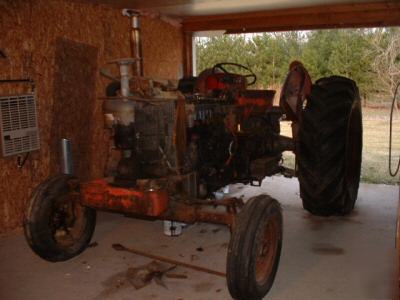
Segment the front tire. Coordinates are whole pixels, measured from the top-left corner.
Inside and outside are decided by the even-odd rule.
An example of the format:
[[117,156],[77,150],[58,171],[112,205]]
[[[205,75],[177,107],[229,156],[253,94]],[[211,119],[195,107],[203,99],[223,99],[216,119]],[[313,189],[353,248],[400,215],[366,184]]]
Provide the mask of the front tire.
[[28,204],[28,208],[24,217],[24,229],[25,237],[30,247],[37,255],[46,260],[54,262],[63,261],[67,260],[79,254],[86,248],[90,241],[94,231],[96,220],[96,211],[90,208],[81,206],[79,202],[79,183],[75,177],[68,175],[57,175],[40,184],[32,196]]
[[359,92],[355,82],[347,78],[338,76],[319,79],[313,87],[310,98],[307,102],[302,114],[299,136],[298,167],[298,176],[300,184],[300,193],[303,203],[303,207],[314,215],[326,216],[335,215],[344,215],[350,213],[354,207],[358,192],[361,168],[362,146],[362,119]]
[[259,195],[248,200],[243,209],[237,216],[233,230],[228,250],[227,261],[227,282],[230,294],[234,299],[243,300],[255,300],[262,299],[268,292],[272,286],[278,268],[282,244],[282,217],[280,205],[276,200],[266,195]]

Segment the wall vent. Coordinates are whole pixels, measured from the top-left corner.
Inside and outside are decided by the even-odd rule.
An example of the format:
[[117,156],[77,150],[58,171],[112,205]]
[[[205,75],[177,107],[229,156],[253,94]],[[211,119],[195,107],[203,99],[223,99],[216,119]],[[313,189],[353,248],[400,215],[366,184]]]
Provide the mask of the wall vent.
[[34,94],[25,94],[23,95],[16,95],[0,97],[0,131],[3,156],[7,156],[19,154],[36,150],[40,148],[39,132],[37,122],[36,100]]

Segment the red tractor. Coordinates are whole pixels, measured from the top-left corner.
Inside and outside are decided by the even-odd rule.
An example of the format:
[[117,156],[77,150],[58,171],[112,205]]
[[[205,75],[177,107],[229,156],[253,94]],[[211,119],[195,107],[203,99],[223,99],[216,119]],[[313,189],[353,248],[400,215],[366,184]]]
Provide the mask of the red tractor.
[[[112,176],[87,182],[79,182],[73,175],[60,175],[52,177],[38,187],[31,199],[24,223],[26,238],[34,252],[48,261],[64,261],[81,253],[90,242],[95,226],[96,210],[104,210],[123,214],[130,217],[157,220],[169,220],[187,223],[204,222],[224,224],[230,227],[231,237],[228,249],[226,274],[229,291],[234,299],[260,299],[271,289],[278,267],[282,242],[282,213],[278,201],[263,193],[246,201],[234,198],[218,199],[214,197],[216,191],[231,183],[241,183],[259,186],[265,177],[281,173],[287,176],[297,175],[300,182],[300,192],[304,208],[314,214],[323,216],[348,214],[353,208],[357,197],[360,175],[362,139],[361,111],[358,90],[353,80],[337,76],[321,79],[313,84],[306,70],[300,62],[293,62],[283,87],[279,106],[273,106],[274,91],[248,89],[256,80],[256,75],[245,66],[230,63],[218,64],[195,77],[180,79],[178,90],[166,82],[157,82],[139,76],[131,77],[128,72],[129,66],[134,60],[120,60],[121,82],[109,85],[103,107],[107,126],[113,132],[115,147],[121,151],[121,157]],[[289,170],[282,165],[283,151],[293,151],[296,155],[296,170]],[[280,135],[280,120],[292,121],[293,139]],[[234,72],[228,71],[231,67],[242,69]]]

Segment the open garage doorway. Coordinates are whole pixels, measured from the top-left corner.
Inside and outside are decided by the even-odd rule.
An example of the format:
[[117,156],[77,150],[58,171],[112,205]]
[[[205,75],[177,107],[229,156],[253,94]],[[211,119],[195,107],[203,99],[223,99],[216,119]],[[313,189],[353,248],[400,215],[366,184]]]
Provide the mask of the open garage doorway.
[[[373,64],[356,45],[372,50],[357,34],[374,34],[375,30],[335,31],[300,32],[246,35],[239,50],[225,40],[224,50],[241,58],[238,63],[250,66],[248,61],[261,47],[260,61],[252,64],[254,89],[248,89],[243,76],[213,76],[234,86],[212,96],[192,90],[186,93],[174,84],[197,82],[197,78],[186,78],[192,71],[192,36],[195,31],[216,30],[232,33],[340,28],[400,26],[400,3],[395,0],[312,0],[285,1],[265,0],[167,0],[163,1],[50,0],[46,1],[7,1],[1,5],[4,43],[0,47],[0,60],[6,71],[5,81],[18,82],[29,76],[36,82],[42,150],[28,157],[0,158],[0,191],[0,230],[25,227],[25,238],[21,231],[0,239],[0,299],[242,299],[377,299],[397,299],[395,235],[398,201],[398,185],[359,183],[362,152],[356,146],[349,157],[355,159],[358,172],[349,172],[350,186],[343,184],[345,176],[331,176],[335,184],[329,186],[330,198],[318,184],[310,185],[309,199],[318,197],[320,212],[302,206],[301,184],[288,169],[294,166],[285,152],[283,162],[288,168],[281,167],[282,152],[297,150],[296,140],[278,134],[291,135],[288,121],[281,120],[282,112],[267,89],[279,91],[290,65],[302,74],[310,89],[312,85],[302,64],[289,62],[297,59],[305,64],[315,82],[319,77],[340,74],[355,80],[335,78],[323,81],[328,91],[342,91],[349,97],[337,107],[335,101],[329,101],[329,108],[344,108],[347,117],[325,110],[324,118],[340,121],[341,144],[329,143],[337,149],[347,149],[348,136],[357,136],[361,146],[361,126],[350,129],[352,111],[359,125],[361,101],[368,108],[381,108],[374,95],[384,95],[381,84],[376,86],[371,78],[357,77],[372,72],[381,80],[386,74],[372,69]],[[65,134],[72,141],[75,167],[82,182],[63,175],[44,180],[58,166],[53,147],[60,136]],[[139,290],[133,283],[133,275],[153,264],[152,259],[172,262],[170,277],[157,271]],[[114,178],[105,178],[101,172],[113,148],[119,148],[120,157]],[[352,160],[342,151],[326,168],[330,174]],[[257,112],[268,115],[268,120],[257,121],[245,106],[260,102]],[[324,40],[327,47],[310,46],[307,60],[305,48],[314,38]],[[121,71],[103,69],[105,62],[119,61]],[[386,28],[378,40],[380,46],[390,45]],[[295,103],[300,113],[306,98],[302,92]],[[127,63],[138,63],[132,77],[126,72]],[[308,140],[313,143],[322,140],[315,134]],[[360,97],[355,82],[363,89]],[[309,155],[318,149],[311,145]],[[350,72],[353,63],[358,73]],[[47,261],[64,261],[55,265]],[[332,42],[343,42],[336,48]],[[60,48],[58,41],[67,41]],[[313,61],[322,52],[322,59]],[[337,127],[327,132],[333,135]],[[242,94],[235,93],[238,85]]]
[[[393,185],[398,183],[398,177],[391,177],[388,170],[389,162],[388,152],[389,142],[390,107],[397,85],[400,80],[400,28],[391,27],[389,28],[355,29],[339,29],[304,31],[295,31],[268,33],[224,34],[220,32],[200,32],[195,35],[194,50],[194,73],[198,74],[205,69],[222,62],[231,62],[245,65],[257,75],[257,82],[249,89],[267,89],[276,90],[274,105],[278,106],[281,89],[289,70],[290,63],[295,60],[301,61],[309,72],[311,77],[314,82],[320,78],[335,75],[345,76],[354,80],[359,88],[362,104],[363,118],[363,149],[361,181],[366,183],[385,184]],[[393,154],[399,153],[400,147],[400,139],[396,138],[400,130],[400,118],[398,106],[395,104],[393,118]],[[284,165],[291,168],[295,166],[294,155],[290,152],[284,152]],[[291,136],[290,122],[281,121],[281,134]]]
[[[226,34],[219,32],[199,32],[194,40],[194,74],[199,75],[204,69],[211,68],[218,63],[231,62],[245,65],[257,75],[257,82],[248,88],[275,90],[274,106],[279,106],[280,93],[289,69],[290,63],[295,60],[301,61],[309,72],[314,84],[320,78],[336,75],[343,76],[353,79],[359,88],[362,107],[363,141],[361,180],[360,190],[355,210],[349,216],[324,218],[312,216],[302,211],[299,192],[294,186],[290,193],[298,195],[289,200],[289,186],[298,184],[294,179],[288,180],[282,177],[268,178],[262,183],[266,193],[274,193],[270,187],[277,184],[288,193],[286,197],[284,192],[278,198],[282,201],[285,220],[285,229],[286,255],[284,246],[283,258],[290,266],[297,265],[304,277],[294,276],[292,271],[278,273],[277,286],[280,286],[280,274],[283,282],[288,283],[288,277],[293,276],[292,287],[299,299],[311,295],[316,298],[333,299],[397,299],[397,292],[395,288],[395,253],[396,225],[399,177],[389,175],[389,134],[391,107],[400,79],[400,28],[385,28],[353,29],[338,29],[307,31],[294,31],[270,33]],[[399,106],[396,102],[393,108],[392,165],[392,172],[396,169],[400,151],[400,121]],[[311,263],[314,270],[320,270],[313,274],[304,264],[293,262],[296,251],[301,251],[303,260],[318,261],[322,264]],[[320,281],[317,273],[333,267],[330,263],[335,265],[346,280],[335,280],[335,272],[326,271],[324,280]],[[295,169],[295,155],[291,152],[283,152],[283,165]],[[281,135],[292,137],[291,123],[281,119]],[[289,298],[291,288],[281,286],[281,290],[271,294],[272,299],[283,299],[281,292]],[[307,286],[313,280],[317,280],[320,289],[310,285],[308,293],[301,289],[301,285]],[[239,188],[251,193],[251,188],[235,187],[231,188],[234,193],[243,194]],[[368,284],[376,285],[377,289],[366,289]],[[355,280],[356,273],[365,275]],[[366,252],[359,255],[363,248]],[[301,233],[304,225],[306,231]],[[358,284],[353,289],[352,284]]]

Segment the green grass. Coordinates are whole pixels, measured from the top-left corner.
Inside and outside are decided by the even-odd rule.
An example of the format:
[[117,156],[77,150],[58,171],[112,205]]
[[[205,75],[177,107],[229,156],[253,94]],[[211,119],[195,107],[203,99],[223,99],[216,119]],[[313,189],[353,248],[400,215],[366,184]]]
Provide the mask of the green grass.
[[[395,184],[399,182],[398,177],[391,177],[388,170],[389,142],[389,127],[390,111],[387,109],[381,109],[363,108],[363,148],[362,167],[361,182],[374,183]],[[400,112],[394,113],[393,132],[393,156],[392,163],[394,169],[400,156]],[[294,168],[294,155],[289,152],[284,152],[284,165],[291,168]],[[291,136],[291,130],[290,123],[286,122],[281,122],[281,135]]]

